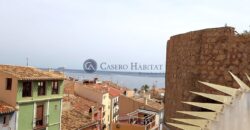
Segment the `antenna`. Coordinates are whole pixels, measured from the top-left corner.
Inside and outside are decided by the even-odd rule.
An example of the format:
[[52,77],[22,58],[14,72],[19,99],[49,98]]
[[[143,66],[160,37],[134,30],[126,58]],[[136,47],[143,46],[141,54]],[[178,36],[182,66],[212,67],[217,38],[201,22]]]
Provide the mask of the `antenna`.
[[29,60],[27,56],[26,59],[26,66],[29,66]]

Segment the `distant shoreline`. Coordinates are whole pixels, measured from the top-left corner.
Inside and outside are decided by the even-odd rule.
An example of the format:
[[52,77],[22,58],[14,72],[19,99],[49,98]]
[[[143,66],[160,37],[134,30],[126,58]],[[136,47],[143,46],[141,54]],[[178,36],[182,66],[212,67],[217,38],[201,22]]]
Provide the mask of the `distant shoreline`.
[[137,76],[143,76],[158,77],[165,77],[165,73],[148,72],[131,72],[115,71],[97,71],[94,73],[87,73],[83,70],[77,69],[72,69],[56,68],[57,69],[51,68],[39,68],[43,70],[47,70],[51,69],[53,70],[62,72],[67,73],[76,73],[91,74],[101,74],[106,75],[113,74],[122,75]]

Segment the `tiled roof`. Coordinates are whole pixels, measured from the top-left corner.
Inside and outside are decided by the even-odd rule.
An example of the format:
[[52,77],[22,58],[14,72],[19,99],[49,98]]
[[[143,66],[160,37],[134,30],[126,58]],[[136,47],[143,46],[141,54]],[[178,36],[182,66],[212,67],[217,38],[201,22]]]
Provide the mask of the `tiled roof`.
[[109,90],[108,91],[110,96],[112,97],[116,97],[122,94],[124,92],[115,88],[109,87]]
[[74,94],[74,88],[75,82],[74,81],[66,80],[64,82],[64,93],[67,94]]
[[88,112],[88,110],[92,107],[98,108],[102,106],[102,105],[88,99],[72,94],[65,94],[63,98],[64,103],[65,102],[69,102],[71,105],[71,109],[75,109],[80,111],[83,112]]
[[83,85],[85,86],[96,90],[99,91],[103,92],[108,93],[107,88],[107,86],[102,84],[91,84],[87,85]]
[[143,98],[137,98],[133,97],[132,99],[141,103],[143,103],[147,106],[154,109],[159,111],[164,109],[164,103],[160,103],[153,99],[147,99],[147,104],[145,104],[145,99]]
[[63,111],[62,114],[62,130],[77,130],[82,127],[86,126],[95,122],[98,122],[96,121],[92,121],[90,117],[85,115],[78,111],[74,109],[67,111]]
[[9,105],[8,104],[3,102],[4,101],[0,101],[0,114],[5,114],[10,113],[15,111],[15,108]]
[[17,66],[11,65],[0,65],[0,72],[6,73],[11,75],[19,79],[20,80],[61,80],[65,79],[65,76],[62,74],[55,73],[50,71],[43,71],[39,69],[32,67]]
[[105,92],[110,93],[108,94],[112,97],[114,97],[118,96],[124,92],[124,90],[117,89],[119,88],[117,87],[112,87],[114,86],[107,84],[103,83],[101,84],[88,84],[83,86],[85,86],[92,89],[95,89],[96,91]]
[[65,86],[64,90],[65,94],[63,99],[63,103],[67,105],[63,105],[62,122],[62,130],[77,130],[83,127],[91,125],[96,123],[99,121],[93,120],[92,120],[90,115],[89,114],[89,109],[92,107],[94,107],[98,109],[102,107],[102,105],[95,102],[82,97],[78,96],[74,94],[74,83],[70,81],[65,81]]

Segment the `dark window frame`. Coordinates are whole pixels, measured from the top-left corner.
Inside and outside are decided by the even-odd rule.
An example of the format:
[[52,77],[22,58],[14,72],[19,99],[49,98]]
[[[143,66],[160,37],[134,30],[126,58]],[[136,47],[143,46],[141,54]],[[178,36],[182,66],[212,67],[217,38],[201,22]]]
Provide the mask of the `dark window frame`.
[[38,81],[37,84],[38,88],[37,89],[37,95],[40,96],[45,96],[46,94],[46,82],[44,81]]
[[55,94],[59,94],[59,81],[52,81],[52,90],[51,91],[52,95]]
[[23,84],[22,93],[22,97],[32,97],[32,82],[30,81],[24,81]]
[[4,126],[8,126],[9,125],[9,121],[10,121],[9,115],[4,115],[3,118],[3,124]]
[[6,90],[11,90],[12,88],[12,78],[6,78]]

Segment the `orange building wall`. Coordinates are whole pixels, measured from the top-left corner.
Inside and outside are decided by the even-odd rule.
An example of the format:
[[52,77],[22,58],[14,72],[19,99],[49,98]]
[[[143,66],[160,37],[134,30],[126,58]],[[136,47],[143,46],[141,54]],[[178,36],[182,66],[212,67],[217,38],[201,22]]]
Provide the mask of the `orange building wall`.
[[[18,81],[17,78],[15,78],[12,76],[8,74],[0,72],[0,99],[5,102],[12,106],[16,106],[17,90],[18,85]],[[6,90],[6,78],[12,78],[12,89],[10,90]]]
[[119,114],[120,116],[124,116],[124,115],[137,110],[138,109],[142,107],[147,108],[145,109],[150,110],[154,111],[156,110],[150,107],[145,105],[144,103],[136,101],[134,99],[121,95],[119,98]]

